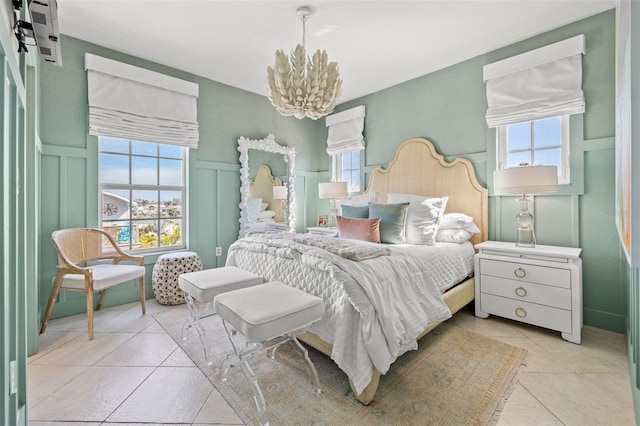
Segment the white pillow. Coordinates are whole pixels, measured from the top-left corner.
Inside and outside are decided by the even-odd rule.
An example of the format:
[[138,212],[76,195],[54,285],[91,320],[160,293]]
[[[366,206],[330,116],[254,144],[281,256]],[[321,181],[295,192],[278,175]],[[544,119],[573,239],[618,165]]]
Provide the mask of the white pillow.
[[268,203],[261,203],[260,208],[260,212],[262,212],[266,210],[267,210],[268,206]]
[[441,229],[437,232],[436,239],[437,242],[462,243],[469,241],[472,237],[473,234],[467,231],[460,229]]
[[259,212],[258,216],[258,220],[270,219],[274,217],[276,214],[276,212],[271,210],[267,210]]
[[258,214],[262,203],[262,199],[260,198],[249,197],[247,201],[247,219],[249,223],[256,222],[258,218]]
[[351,197],[336,200],[336,206],[338,213],[338,215],[342,215],[342,211],[341,209],[342,205],[357,206],[368,206],[369,202],[377,203],[378,199],[378,192],[373,191],[369,193],[363,194],[355,195]]
[[406,244],[434,245],[436,241],[436,236],[445,210],[448,197],[436,198],[427,197],[409,194],[403,194],[389,193],[387,196],[387,202],[391,204],[406,202],[410,202],[407,211],[405,230]]
[[449,213],[444,215],[441,221],[440,225],[440,229],[461,229],[473,234],[476,233],[481,233],[481,231],[474,222],[472,217],[462,213]]

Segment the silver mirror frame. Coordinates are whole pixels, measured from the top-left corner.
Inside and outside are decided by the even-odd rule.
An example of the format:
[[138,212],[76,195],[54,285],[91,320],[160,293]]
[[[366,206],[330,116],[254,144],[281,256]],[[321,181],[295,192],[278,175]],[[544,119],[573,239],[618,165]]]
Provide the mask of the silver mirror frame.
[[240,223],[239,238],[243,238],[247,234],[249,226],[247,215],[247,206],[249,195],[250,176],[248,151],[251,149],[273,153],[282,154],[287,165],[287,183],[288,193],[285,219],[290,232],[295,232],[295,163],[296,149],[282,146],[277,143],[274,135],[269,135],[263,139],[251,139],[244,137],[240,137],[238,141],[238,150],[240,153],[240,162],[241,166],[240,170],[241,188],[240,217],[239,221]]

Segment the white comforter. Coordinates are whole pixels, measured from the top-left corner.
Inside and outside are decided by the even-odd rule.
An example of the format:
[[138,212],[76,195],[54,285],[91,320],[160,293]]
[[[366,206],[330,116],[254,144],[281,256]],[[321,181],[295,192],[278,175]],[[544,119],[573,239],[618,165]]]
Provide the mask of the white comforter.
[[[406,351],[417,348],[416,337],[430,325],[449,318],[451,314],[430,274],[444,269],[431,267],[423,255],[425,250],[390,246],[393,255],[358,262],[348,260],[316,247],[300,244],[282,237],[276,238],[260,235],[241,239],[230,247],[227,263],[261,275],[270,281],[280,281],[323,298],[327,314],[323,320],[313,325],[309,330],[334,346],[331,357],[352,381],[357,392],[361,393],[370,381],[373,366],[383,374],[387,372],[392,362]],[[430,247],[441,259],[447,250]],[[468,267],[468,262],[455,273],[463,275]],[[361,241],[354,244],[369,244]]]

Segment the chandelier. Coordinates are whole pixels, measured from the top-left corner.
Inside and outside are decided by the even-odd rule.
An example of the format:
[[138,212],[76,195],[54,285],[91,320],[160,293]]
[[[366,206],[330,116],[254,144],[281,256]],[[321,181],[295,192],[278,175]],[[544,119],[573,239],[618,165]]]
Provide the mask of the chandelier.
[[326,51],[317,50],[312,57],[306,57],[305,47],[306,29],[306,20],[312,13],[312,9],[307,6],[297,8],[297,14],[302,22],[302,45],[298,45],[288,58],[283,50],[276,50],[274,67],[268,67],[269,99],[278,112],[285,116],[294,116],[299,119],[306,117],[315,120],[332,112],[341,93],[342,81],[339,75],[337,62],[329,62]]

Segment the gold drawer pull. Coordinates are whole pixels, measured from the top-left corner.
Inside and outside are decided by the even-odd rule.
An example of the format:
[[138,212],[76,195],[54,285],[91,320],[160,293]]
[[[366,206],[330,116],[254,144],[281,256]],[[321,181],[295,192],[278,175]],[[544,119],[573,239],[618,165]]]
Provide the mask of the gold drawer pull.
[[524,297],[527,295],[527,291],[525,288],[521,287],[517,287],[515,290],[516,295],[521,296],[519,297]]
[[527,274],[525,270],[523,268],[519,267],[514,270],[514,275],[518,278],[524,278]]
[[515,315],[520,318],[525,318],[527,315],[526,309],[519,307],[515,309]]

